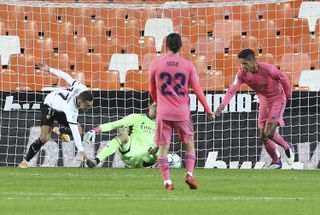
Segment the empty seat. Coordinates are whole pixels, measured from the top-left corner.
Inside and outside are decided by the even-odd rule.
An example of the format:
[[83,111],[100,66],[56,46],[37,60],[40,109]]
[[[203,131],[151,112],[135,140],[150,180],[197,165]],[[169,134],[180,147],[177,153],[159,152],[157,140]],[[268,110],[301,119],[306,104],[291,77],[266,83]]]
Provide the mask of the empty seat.
[[17,90],[18,80],[17,74],[14,71],[10,70],[2,70],[0,73],[0,91],[13,91]]
[[285,73],[291,72],[291,77],[292,83],[295,87],[296,86],[300,83],[299,82],[301,71],[305,70],[309,70],[311,65],[311,61],[309,55],[305,53],[285,53],[287,54],[283,54],[281,61],[280,68],[281,70],[287,72]]
[[303,70],[301,73],[299,83],[299,87],[308,87],[310,91],[319,91],[320,89],[320,70]]
[[200,86],[204,89],[202,90],[215,91],[221,91],[225,90],[224,81],[224,79],[222,71],[214,70],[206,72],[199,72],[199,80]]
[[160,53],[163,41],[163,40],[168,34],[173,32],[173,23],[171,19],[163,18],[157,18],[153,19],[148,19],[146,23],[144,35],[147,36],[151,36],[155,38],[156,50]]
[[200,37],[196,44],[194,45],[196,53],[202,55],[206,55],[208,60],[209,60],[213,58],[215,53],[224,53],[224,49],[225,45],[224,43],[224,39],[220,38],[201,37]]
[[101,74],[100,85],[100,89],[103,90],[120,90],[121,85],[120,84],[120,76],[118,71],[102,71]]
[[139,57],[139,62],[142,62],[142,58],[145,54],[150,53],[151,53],[155,54],[156,52],[155,42],[154,37],[151,37],[147,36],[145,37],[140,39],[135,37],[131,37],[127,39],[126,49],[125,47],[125,49],[127,53],[133,53],[138,55]]
[[241,50],[250,48],[251,49],[255,52],[256,55],[258,55],[258,42],[256,37],[252,36],[243,37],[239,35],[234,35],[236,36],[233,36],[230,42],[230,45],[228,45],[229,49],[229,53],[234,54],[238,54]]
[[249,35],[252,36],[256,37],[258,39],[258,43],[259,47],[261,47],[265,40],[270,39],[276,38],[277,32],[277,26],[275,21],[273,20],[267,20],[261,19],[263,20],[258,19],[260,20],[254,20],[250,22],[250,29],[248,32]]
[[12,54],[19,54],[20,52],[20,41],[18,36],[0,36],[0,53],[2,61],[2,65],[8,65],[9,60],[9,56]]
[[310,32],[314,32],[315,30],[316,22],[319,17],[320,19],[320,2],[302,2],[302,4],[300,6],[298,18],[306,18],[308,21],[309,26],[309,30]]
[[320,46],[319,48],[320,41],[320,37],[318,36],[312,37],[309,35],[302,35],[298,43],[296,44],[295,45],[295,52],[300,53],[308,53],[311,59],[311,67],[315,67],[320,53]]
[[310,35],[309,30],[308,23],[307,19],[303,18],[289,18],[284,20],[283,25],[279,30],[280,30],[280,35],[290,37],[290,38],[293,43],[293,44],[298,43],[301,37]]
[[120,77],[120,83],[124,83],[125,81],[125,76],[127,71],[130,70],[137,70],[139,69],[139,65],[138,56],[135,54],[113,54],[111,57],[111,59],[109,65],[109,70],[115,70],[119,71]]
[[281,60],[282,55],[286,53],[293,53],[294,51],[293,45],[292,44],[290,38],[286,36],[282,36],[282,37],[271,38],[264,41],[261,46],[260,48],[262,49],[262,53],[265,54],[269,53],[275,56],[276,62],[277,64],[280,57]]
[[128,70],[126,74],[125,83],[125,89],[129,89],[137,91],[148,91],[149,89],[149,71],[147,70]]
[[262,62],[272,64],[274,65],[275,63],[275,59],[273,55],[271,54],[266,53],[268,54],[263,54],[256,56],[256,58],[258,62]]
[[214,26],[214,37],[216,38],[220,38],[224,39],[225,43],[225,45],[227,45],[229,44],[232,37],[232,36],[237,35],[241,35],[242,33],[242,24],[241,20],[216,20]]
[[145,54],[143,57],[142,66],[142,70],[149,70],[149,68],[153,60],[162,56],[163,56],[163,55],[152,53],[147,53],[149,54]]

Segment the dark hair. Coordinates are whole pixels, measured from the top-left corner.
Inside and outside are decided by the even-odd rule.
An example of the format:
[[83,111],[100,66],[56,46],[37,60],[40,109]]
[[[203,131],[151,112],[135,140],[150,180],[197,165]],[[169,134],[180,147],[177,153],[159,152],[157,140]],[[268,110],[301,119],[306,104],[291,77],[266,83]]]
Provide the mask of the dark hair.
[[180,49],[182,47],[182,43],[181,36],[177,33],[170,33],[166,38],[166,47],[171,51],[175,53],[177,53]]
[[249,49],[244,49],[238,54],[238,58],[240,59],[251,60],[255,60],[255,54],[253,50]]
[[83,101],[91,101],[89,102],[93,101],[93,94],[89,91],[84,91],[80,93],[78,97],[78,99],[82,100]]

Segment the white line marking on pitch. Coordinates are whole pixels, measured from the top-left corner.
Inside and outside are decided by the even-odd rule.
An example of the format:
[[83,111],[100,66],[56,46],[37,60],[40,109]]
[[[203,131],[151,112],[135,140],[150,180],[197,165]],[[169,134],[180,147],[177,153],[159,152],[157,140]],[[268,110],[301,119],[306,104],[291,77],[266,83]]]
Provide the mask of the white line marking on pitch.
[[248,197],[244,196],[214,196],[210,197],[188,196],[169,196],[147,195],[134,196],[123,194],[90,194],[86,195],[80,194],[53,193],[32,193],[22,192],[18,193],[12,192],[0,192],[0,199],[5,200],[17,200],[21,199],[30,200],[34,199],[55,200],[121,200],[125,199],[136,200],[151,200],[174,201],[204,201],[202,200],[211,201],[279,201],[298,200],[311,201],[320,200],[320,198],[312,197],[270,197],[252,196]]

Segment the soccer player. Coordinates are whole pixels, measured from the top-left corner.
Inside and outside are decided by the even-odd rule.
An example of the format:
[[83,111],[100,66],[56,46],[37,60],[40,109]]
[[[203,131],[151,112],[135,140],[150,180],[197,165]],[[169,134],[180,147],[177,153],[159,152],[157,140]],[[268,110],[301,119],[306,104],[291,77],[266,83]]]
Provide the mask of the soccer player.
[[50,68],[45,64],[38,64],[37,66],[43,71],[52,73],[58,77],[64,79],[72,87],[68,89],[59,89],[55,90],[47,95],[41,107],[41,132],[40,137],[33,142],[30,146],[27,153],[24,158],[24,160],[20,163],[18,167],[23,168],[28,168],[28,163],[40,150],[43,145],[51,138],[51,134],[53,126],[55,119],[61,125],[70,128],[73,138],[81,159],[86,159],[86,155],[83,148],[80,135],[81,131],[81,128],[77,121],[78,115],[78,110],[82,109],[86,110],[92,107],[93,101],[93,97],[92,93],[88,91],[87,87],[79,82],[73,78],[68,74],[62,71],[56,69]]
[[107,132],[115,129],[122,128],[129,128],[129,132],[121,132],[106,145],[102,150],[96,157],[95,160],[91,160],[87,159],[86,162],[89,168],[94,167],[109,156],[114,154],[118,149],[121,155],[121,158],[128,168],[138,168],[151,166],[156,163],[157,157],[155,153],[149,153],[149,149],[153,147],[154,136],[155,128],[156,108],[156,104],[151,104],[147,114],[131,114],[124,118],[120,120],[108,123],[103,124],[97,127],[92,129],[84,135],[84,142],[88,144],[94,144],[96,135],[102,132]]
[[192,86],[193,90],[203,106],[209,118],[215,117],[207,103],[199,83],[196,70],[192,63],[182,58],[177,54],[182,46],[181,36],[176,33],[170,33],[166,39],[166,46],[169,52],[164,56],[154,60],[150,66],[150,94],[157,105],[156,131],[155,138],[155,142],[159,147],[159,155],[157,163],[163,178],[165,190],[174,190],[174,185],[170,179],[167,156],[171,140],[173,127],[178,134],[179,140],[185,142],[186,155],[185,153],[186,173],[185,182],[189,185],[190,189],[197,189],[198,187],[194,179],[193,174],[195,159],[194,134],[189,104],[190,99],[188,94],[189,86]]
[[289,81],[286,75],[274,66],[266,63],[256,62],[255,59],[255,53],[250,49],[244,49],[237,55],[240,63],[240,68],[238,71],[234,82],[227,92],[220,105],[215,112],[215,116],[219,116],[240,87],[242,83],[245,83],[255,91],[259,99],[259,106],[258,125],[260,133],[260,138],[272,159],[272,163],[266,168],[273,169],[278,169],[282,168],[282,164],[277,152],[275,142],[284,148],[288,164],[291,165],[294,161],[294,149],[292,145],[287,143],[280,134],[276,132],[277,125],[284,126],[284,122],[282,116],[284,112],[287,100],[291,98],[291,89]]

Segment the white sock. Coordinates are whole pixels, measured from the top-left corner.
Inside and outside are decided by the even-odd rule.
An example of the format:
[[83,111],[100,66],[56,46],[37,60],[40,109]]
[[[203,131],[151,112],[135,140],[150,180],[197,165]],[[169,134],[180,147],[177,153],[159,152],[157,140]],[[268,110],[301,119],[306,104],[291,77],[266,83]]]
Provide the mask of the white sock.
[[193,177],[193,173],[191,172],[187,172],[187,175],[191,175],[189,176]]
[[164,185],[168,184],[171,185],[172,183],[173,182],[169,179],[164,181]]

